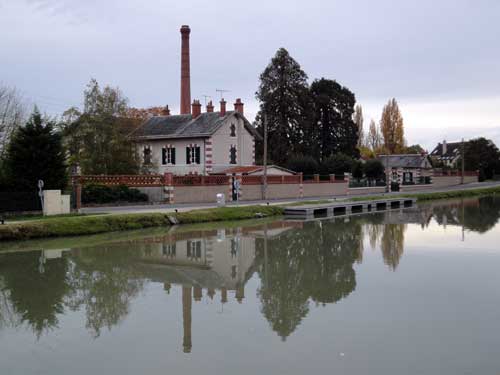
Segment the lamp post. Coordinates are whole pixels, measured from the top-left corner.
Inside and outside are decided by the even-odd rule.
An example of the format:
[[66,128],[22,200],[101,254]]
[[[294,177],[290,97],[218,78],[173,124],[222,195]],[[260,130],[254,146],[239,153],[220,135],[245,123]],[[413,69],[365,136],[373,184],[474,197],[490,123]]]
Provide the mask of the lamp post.
[[262,192],[263,200],[267,200],[267,137],[268,139],[267,132],[267,116],[264,112],[263,118],[264,138],[263,160],[263,187],[262,185],[263,190]]

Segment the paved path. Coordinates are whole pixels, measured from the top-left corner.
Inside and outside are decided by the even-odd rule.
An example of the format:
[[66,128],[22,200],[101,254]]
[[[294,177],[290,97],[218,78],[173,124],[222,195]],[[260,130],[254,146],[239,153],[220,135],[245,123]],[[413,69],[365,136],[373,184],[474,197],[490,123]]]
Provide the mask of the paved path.
[[[134,213],[156,213],[180,211],[187,211],[195,209],[218,207],[215,203],[176,204],[158,204],[135,206],[92,207],[83,208],[81,212],[86,214],[101,213],[115,214]],[[490,182],[473,183],[453,186],[443,188],[427,189],[423,191],[407,192],[394,192],[383,194],[385,196],[395,196],[403,194],[414,194],[436,192],[443,192],[474,189],[492,187],[500,187],[500,181],[494,181]],[[325,200],[335,198],[333,197],[309,197],[311,198],[291,199],[283,199],[263,201],[263,200],[235,202],[227,202],[225,206],[244,206],[260,204],[284,205],[297,202],[304,202],[318,200]],[[347,195],[345,196],[336,196],[335,199],[346,199],[356,197],[367,197],[371,195]],[[379,196],[380,194],[372,194]]]

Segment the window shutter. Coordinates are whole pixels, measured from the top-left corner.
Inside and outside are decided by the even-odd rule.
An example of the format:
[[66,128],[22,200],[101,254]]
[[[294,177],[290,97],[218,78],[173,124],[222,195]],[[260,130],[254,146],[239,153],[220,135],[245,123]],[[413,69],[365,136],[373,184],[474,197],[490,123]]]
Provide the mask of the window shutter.
[[186,147],[186,164],[191,164],[190,151],[190,147]]
[[167,150],[164,146],[162,149],[162,164],[165,165],[167,164]]
[[195,148],[195,160],[196,164],[200,164],[200,148],[199,146]]
[[171,148],[171,164],[176,164],[176,150],[175,148]]

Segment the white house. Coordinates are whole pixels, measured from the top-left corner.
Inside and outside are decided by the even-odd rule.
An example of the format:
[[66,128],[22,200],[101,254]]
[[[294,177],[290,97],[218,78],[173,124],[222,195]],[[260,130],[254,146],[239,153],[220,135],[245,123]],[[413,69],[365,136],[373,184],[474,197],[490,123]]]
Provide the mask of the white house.
[[136,143],[144,164],[150,164],[157,168],[159,173],[170,172],[177,175],[218,173],[231,167],[255,165],[255,139],[261,137],[243,114],[243,104],[239,98],[234,102],[235,111],[226,111],[226,102],[222,98],[220,111],[214,112],[214,108],[211,102],[207,104],[206,112],[201,113],[201,105],[198,100],[193,101],[191,114],[152,116],[130,135]]

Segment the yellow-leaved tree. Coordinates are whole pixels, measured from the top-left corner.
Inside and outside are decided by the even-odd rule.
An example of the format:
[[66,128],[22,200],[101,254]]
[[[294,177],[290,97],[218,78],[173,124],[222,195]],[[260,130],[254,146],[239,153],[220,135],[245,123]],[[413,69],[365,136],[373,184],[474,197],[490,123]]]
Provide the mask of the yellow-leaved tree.
[[395,98],[393,98],[384,106],[380,123],[380,125],[385,147],[391,155],[392,154],[403,152],[406,142],[404,136],[404,125],[402,116],[397,102]]

